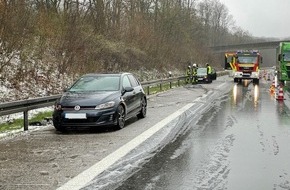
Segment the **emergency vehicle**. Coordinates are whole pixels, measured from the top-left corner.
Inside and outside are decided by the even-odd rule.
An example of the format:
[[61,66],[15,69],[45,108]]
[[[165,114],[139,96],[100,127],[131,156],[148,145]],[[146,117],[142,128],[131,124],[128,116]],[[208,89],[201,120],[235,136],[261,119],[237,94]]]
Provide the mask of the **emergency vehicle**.
[[262,62],[262,57],[258,50],[239,50],[232,54],[228,53],[225,54],[225,65],[226,68],[226,65],[229,65],[231,70],[233,71],[232,75],[234,79],[234,82],[242,82],[243,79],[252,80],[254,84],[259,84],[259,69],[260,65]]

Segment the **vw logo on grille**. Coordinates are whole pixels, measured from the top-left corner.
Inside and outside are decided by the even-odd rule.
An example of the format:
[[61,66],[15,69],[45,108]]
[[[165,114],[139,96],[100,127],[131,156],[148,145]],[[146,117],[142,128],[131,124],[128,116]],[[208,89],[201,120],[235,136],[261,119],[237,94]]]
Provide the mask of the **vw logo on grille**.
[[74,110],[78,111],[79,109],[80,111],[80,106],[78,105],[77,104],[74,108]]

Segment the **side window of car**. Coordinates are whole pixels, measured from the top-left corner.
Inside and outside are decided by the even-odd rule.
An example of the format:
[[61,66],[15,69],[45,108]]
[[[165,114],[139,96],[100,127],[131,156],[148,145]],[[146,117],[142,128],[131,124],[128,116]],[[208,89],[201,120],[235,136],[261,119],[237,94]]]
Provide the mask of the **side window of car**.
[[139,85],[139,83],[133,75],[128,75],[130,81],[133,87],[135,87]]
[[131,87],[131,84],[129,79],[128,76],[124,76],[123,81],[123,88],[127,87]]

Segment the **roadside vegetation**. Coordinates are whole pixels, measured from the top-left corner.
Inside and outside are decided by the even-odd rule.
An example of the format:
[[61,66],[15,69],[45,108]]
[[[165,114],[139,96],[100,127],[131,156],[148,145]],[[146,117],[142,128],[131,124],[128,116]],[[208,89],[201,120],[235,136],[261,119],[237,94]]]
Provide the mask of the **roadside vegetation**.
[[139,77],[141,81],[156,79],[165,77],[170,70],[174,76],[183,75],[188,62],[202,64],[208,62],[217,68],[221,66],[219,61],[207,48],[211,46],[251,42],[264,39],[256,39],[247,32],[236,25],[226,6],[218,0],[207,0],[203,1],[191,0],[97,0],[90,1],[86,0],[65,0],[61,1],[53,0],[2,0],[0,6],[0,101],[4,102],[50,95],[59,93],[74,80],[82,74],[92,72],[115,72],[128,71],[133,73]]
[[[16,130],[21,129],[23,129],[23,119],[12,119],[12,120],[0,124],[0,133]],[[40,122],[46,122],[46,119],[51,118],[52,114],[52,111],[46,111],[44,112],[40,112],[34,115],[30,118],[29,119],[29,123],[35,125],[42,125],[45,124]]]

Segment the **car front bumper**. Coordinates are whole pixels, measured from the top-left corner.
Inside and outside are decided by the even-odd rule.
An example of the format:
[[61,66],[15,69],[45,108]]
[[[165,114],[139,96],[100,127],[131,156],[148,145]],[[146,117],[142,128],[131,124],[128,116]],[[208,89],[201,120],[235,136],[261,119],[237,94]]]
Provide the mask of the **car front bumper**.
[[95,110],[90,110],[74,112],[75,111],[55,111],[53,114],[53,121],[54,125],[58,125],[64,127],[92,127],[99,126],[112,125],[116,125],[117,121],[116,120],[116,112],[113,108],[108,110],[101,110],[103,111]]
[[197,78],[198,82],[209,82],[212,80],[208,77],[203,77],[205,76],[200,77],[198,76]]

